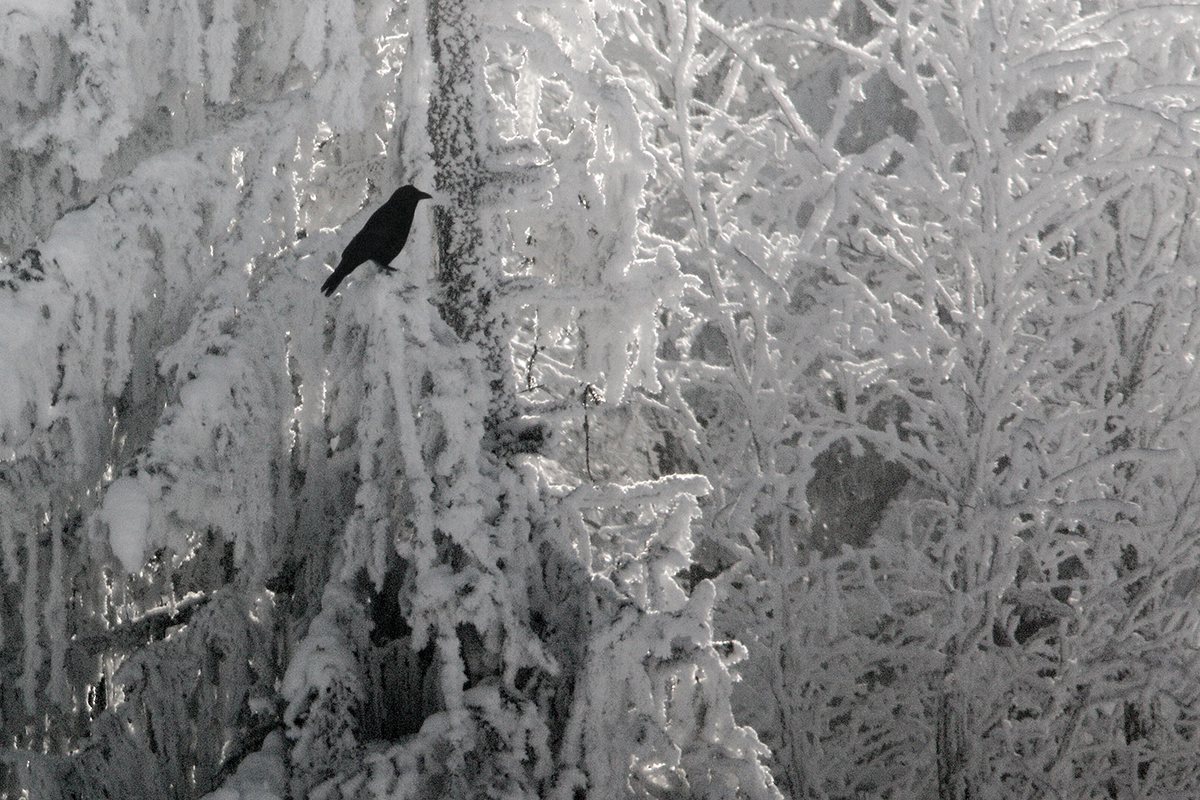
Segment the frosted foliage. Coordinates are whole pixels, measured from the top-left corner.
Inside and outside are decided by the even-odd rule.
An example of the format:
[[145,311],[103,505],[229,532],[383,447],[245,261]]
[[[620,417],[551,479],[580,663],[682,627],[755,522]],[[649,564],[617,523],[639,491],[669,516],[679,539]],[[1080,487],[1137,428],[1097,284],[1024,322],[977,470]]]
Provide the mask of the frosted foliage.
[[[0,773],[4,796],[171,798],[572,796],[576,787],[605,784],[619,797],[684,788],[707,797],[777,796],[754,731],[736,724],[729,703],[738,644],[713,641],[714,586],[681,579],[692,560],[691,529],[709,485],[699,477],[636,482],[637,437],[597,434],[597,472],[633,480],[593,486],[573,444],[587,414],[625,414],[634,389],[657,391],[660,312],[679,305],[689,285],[673,246],[647,238],[645,189],[655,169],[631,89],[602,51],[623,7],[489,7],[476,18],[469,4],[308,3],[178,2],[13,5],[5,14],[0,181],[11,201],[0,212],[0,329],[9,347],[0,358],[0,565],[4,574],[0,658],[12,680],[0,683],[0,731],[15,753]],[[439,191],[441,205],[419,214],[396,276],[383,281],[364,266],[331,302],[315,291],[351,234],[393,185],[410,182]],[[546,389],[524,398],[508,365],[532,363]],[[486,166],[486,189],[453,182]],[[611,542],[581,537],[595,516]]]
[[[599,50],[605,18],[594,19],[591,11],[577,18],[530,5],[516,20],[495,13],[486,21],[496,28],[487,73],[500,123],[495,133],[497,155],[504,169],[542,164],[521,187],[528,200],[506,214],[503,223],[510,233],[513,249],[506,261],[508,274],[531,278],[531,290],[522,294],[537,312],[539,346],[569,337],[574,342],[571,379],[599,386],[608,402],[621,402],[630,386],[658,387],[653,360],[657,347],[657,306],[675,304],[682,290],[682,279],[671,251],[647,247],[638,230],[644,188],[654,165],[646,149],[629,86]],[[621,327],[606,324],[615,317],[626,321]]]
[[[323,163],[312,161],[318,145],[329,154],[330,129],[307,120],[300,105],[246,111],[240,118],[191,145],[142,163],[118,186],[85,209],[64,217],[44,244],[13,262],[13,274],[25,276],[18,294],[9,296],[5,324],[25,358],[7,360],[1,435],[11,457],[37,445],[36,436],[59,420],[69,423],[78,449],[72,460],[84,474],[97,472],[111,434],[108,405],[145,405],[157,391],[178,397],[166,428],[182,432],[158,436],[164,459],[204,464],[172,448],[193,447],[194,428],[213,427],[207,448],[220,457],[228,446],[253,445],[220,429],[225,417],[254,413],[245,403],[275,405],[267,387],[246,398],[237,397],[241,380],[255,385],[258,365],[228,352],[242,327],[236,303],[270,276],[255,267],[264,254],[293,242],[295,231],[312,222],[306,198],[326,181]],[[249,193],[242,188],[262,172],[273,173],[286,163],[302,169],[289,184]],[[103,137],[56,123],[54,136],[93,146]],[[115,422],[123,435],[126,427],[151,421],[136,418],[154,410],[143,407]],[[213,19],[227,26],[235,9],[228,3],[215,3]],[[244,36],[270,21],[254,15],[243,15]],[[281,351],[285,333],[256,328]],[[204,71],[185,58],[178,69],[199,79]],[[339,151],[341,159],[365,154],[352,136],[349,149]],[[150,72],[108,66],[115,74],[151,77]],[[121,94],[125,114],[140,111],[129,104],[142,95]],[[135,15],[118,21],[131,29],[146,21]],[[189,134],[194,139],[208,126],[199,119]],[[91,7],[88,17],[94,25],[106,12]],[[66,158],[70,147],[54,146],[55,158]],[[169,13],[153,6],[148,13],[152,19]],[[345,173],[353,185],[356,173],[352,166]],[[250,154],[241,143],[259,142]],[[286,69],[289,62],[282,58],[275,68]],[[334,81],[322,73],[313,81]],[[109,156],[101,149],[88,158]],[[360,166],[360,181],[369,172]]]
[[144,646],[109,677],[123,687],[120,703],[94,720],[89,735],[69,757],[25,750],[18,774],[32,797],[103,796],[107,794],[124,797],[192,797],[212,783],[223,752],[243,755],[251,708],[258,706],[269,687],[269,642],[261,634],[262,623],[270,623],[270,603],[261,598],[237,598],[226,595],[213,597],[182,611],[190,622],[173,636]]
[[590,661],[581,679],[565,744],[565,754],[579,766],[566,774],[555,796],[568,797],[583,787],[606,796],[657,796],[661,793],[688,793],[708,797],[780,797],[755,760],[766,752],[753,730],[735,724],[727,700],[731,677],[727,667],[741,659],[744,649],[735,642],[713,642],[710,623],[716,587],[704,580],[688,596],[673,576],[691,560],[690,520],[699,513],[695,496],[709,491],[702,479],[670,479],[613,490],[581,488],[562,498],[563,528],[575,533],[574,548],[587,556],[600,589],[591,613]]
[[[0,181],[8,195],[24,198],[0,213],[0,253],[13,256],[48,235],[51,225],[67,210],[87,203],[130,175],[145,159],[232,130],[247,113],[252,119],[270,108],[269,123],[234,141],[240,148],[281,134],[284,140],[268,147],[310,147],[335,132],[349,137],[324,153],[352,174],[363,176],[365,150],[378,153],[378,140],[367,129],[388,125],[389,103],[373,101],[395,86],[387,77],[396,69],[398,36],[387,38],[386,9],[366,18],[374,29],[363,30],[350,2],[309,3],[301,15],[284,2],[247,2],[243,0],[200,0],[130,4],[104,1],[78,6],[49,3],[22,4],[7,14],[1,31],[6,57],[0,68],[0,117],[6,120],[0,140],[6,158]],[[298,127],[280,121],[297,107],[287,99],[303,86],[318,112]],[[296,176],[307,184],[330,163],[310,156]],[[339,223],[360,199],[350,192],[328,224]],[[310,18],[308,30],[320,37],[316,42],[301,39]],[[228,156],[209,144],[200,148],[212,155]],[[378,39],[378,45],[361,49],[362,39]],[[371,63],[362,52],[374,53]]]
[[[682,295],[683,280],[670,248],[642,246],[637,215],[649,165],[628,91],[605,60],[563,36],[554,18],[532,8],[520,15],[480,14],[457,2],[432,4],[431,54],[448,74],[485,70],[493,93],[487,106],[470,106],[471,92],[430,104],[426,142],[410,127],[404,135],[409,147],[431,147],[451,160],[439,178],[445,205],[460,212],[450,221],[434,212],[452,286],[433,287],[416,271],[399,293],[374,293],[345,306],[330,347],[360,360],[363,408],[346,416],[350,394],[340,380],[329,380],[327,399],[335,450],[356,442],[358,483],[342,536],[335,580],[368,584],[344,612],[375,616],[381,604],[397,603],[404,625],[356,632],[344,621],[340,645],[314,626],[301,644],[308,667],[294,661],[287,680],[289,736],[294,740],[292,792],[320,797],[572,797],[585,786],[607,796],[643,796],[690,785],[701,796],[777,796],[753,731],[735,724],[729,705],[733,643],[722,658],[708,628],[715,596],[712,585],[686,591],[675,575],[690,564],[690,526],[707,483],[695,477],[596,489],[548,455],[525,455],[509,437],[521,418],[496,425],[497,388],[510,393],[505,365],[521,355],[482,359],[455,332],[495,330],[487,320],[463,320],[463,313],[491,313],[489,281],[504,281],[498,312],[514,331],[539,330],[529,348],[553,341],[557,358],[545,391],[565,397],[586,380],[603,387],[608,402],[627,396],[630,385],[655,386],[656,312]],[[382,748],[367,743],[368,721],[345,710],[362,701],[345,653],[365,672],[383,649],[412,664],[427,659],[409,700],[422,706],[420,723],[405,739]],[[460,181],[478,156],[460,147],[487,130],[483,153],[512,199],[479,210],[468,203],[473,187]],[[435,257],[419,227],[401,259],[424,263]],[[600,526],[615,547],[588,539],[584,521],[596,515],[615,524]],[[532,398],[516,410],[564,415],[564,404]],[[510,240],[500,272],[478,243]],[[406,97],[421,98],[427,77],[410,71],[402,79]],[[541,108],[543,91],[551,91],[575,119],[565,124],[562,109]],[[579,16],[584,43],[601,35],[588,14]],[[369,752],[355,771],[346,756],[357,748]],[[487,31],[488,52],[477,48],[476,24]],[[562,513],[547,514],[547,502],[561,496]],[[618,313],[633,323],[615,328],[606,320]],[[619,575],[606,566],[613,557],[622,561]],[[492,128],[495,109],[502,115],[499,135]],[[320,622],[332,608],[327,592]]]
[[[1198,295],[1196,7],[1092,3],[618,0],[585,3],[173,0],[30,3],[8,2],[0,29],[0,337],[0,735],[0,796],[272,800],[276,798],[1052,798],[1197,796],[1196,691]],[[364,264],[328,299],[317,290],[351,236],[396,186],[430,190],[391,276]]]
[[274,627],[275,603],[285,597],[287,626],[314,614],[329,561],[311,552],[328,544],[330,526],[322,500],[348,477],[326,462],[320,384],[326,305],[313,295],[327,271],[321,263],[346,244],[342,223],[353,225],[362,204],[395,179],[382,145],[389,135],[406,22],[381,9],[360,16],[349,3],[309,4],[317,36],[300,55],[297,15],[289,4],[217,1],[193,3],[10,4],[5,13],[0,181],[9,200],[0,211],[0,323],[7,338],[0,364],[0,453],[2,464],[0,554],[5,600],[0,626],[0,656],[10,677],[0,691],[4,740],[21,754],[0,767],[0,794],[41,796],[195,797],[214,788],[283,721],[275,685],[294,639]]
[[[236,92],[240,99],[250,99],[267,87],[256,86],[261,70],[280,77],[293,70],[290,57],[312,73],[338,71],[343,78],[350,78],[329,110],[334,114],[354,114],[361,76],[369,68],[354,48],[358,35],[350,5],[336,0],[308,5],[303,28],[295,30],[293,11],[280,4],[215,0],[211,2],[149,3],[134,11],[117,2],[91,3],[80,13],[49,6],[14,11],[16,26],[6,33],[16,59],[6,67],[19,79],[7,84],[12,94],[0,101],[29,121],[9,132],[12,147],[23,150],[48,147],[84,181],[96,181],[122,141],[140,132],[154,103],[164,103],[172,116],[193,117],[182,124],[203,128],[204,102],[227,103]],[[81,65],[76,74],[36,68],[40,58],[55,46],[64,47]],[[241,39],[267,38],[272,44],[255,57],[253,52],[238,52]],[[182,29],[199,34],[193,39],[171,35]],[[356,121],[352,115],[345,125],[354,130]],[[152,63],[160,69],[138,68]]]
[[717,612],[721,629],[756,632],[734,706],[773,749],[776,777],[793,796],[980,797],[1178,796],[1198,790],[1192,756],[1195,642],[1194,451],[1196,266],[1194,7],[918,3],[845,3],[806,19],[760,18],[758,4],[724,4],[712,18],[694,4],[659,3],[656,13],[628,13],[605,51],[626,75],[660,168],[651,183],[650,235],[670,244],[684,273],[700,279],[663,330],[662,393],[646,400],[645,413],[675,426],[656,451],[661,470],[699,470],[714,484],[712,509],[694,529],[705,565],[729,599]]
[[288,704],[283,717],[294,740],[289,761],[298,773],[314,777],[324,777],[353,764],[358,746],[352,727],[353,714],[365,700],[365,689],[353,648],[352,638],[366,622],[354,605],[334,587],[324,593],[322,611],[311,623],[306,636],[300,644],[284,678],[280,691]]
[[[286,396],[278,366],[285,359],[281,340],[267,346],[252,333],[243,333],[239,328],[254,325],[261,315],[253,312],[244,318],[235,311],[219,320],[203,320],[202,328],[212,324],[219,332],[207,331],[208,348],[201,358],[173,364],[172,358],[181,348],[177,346],[161,353],[160,367],[187,378],[178,388],[178,402],[166,409],[160,418],[157,430],[138,460],[138,480],[155,502],[157,544],[170,546],[178,552],[185,551],[187,532],[207,526],[219,529],[236,544],[235,559],[245,561],[247,546],[254,548],[254,557],[274,552],[264,539],[270,529],[275,476],[271,472],[285,449],[278,423],[284,411],[280,401]],[[239,335],[255,342],[254,359],[243,356]],[[261,363],[270,358],[272,365]]]

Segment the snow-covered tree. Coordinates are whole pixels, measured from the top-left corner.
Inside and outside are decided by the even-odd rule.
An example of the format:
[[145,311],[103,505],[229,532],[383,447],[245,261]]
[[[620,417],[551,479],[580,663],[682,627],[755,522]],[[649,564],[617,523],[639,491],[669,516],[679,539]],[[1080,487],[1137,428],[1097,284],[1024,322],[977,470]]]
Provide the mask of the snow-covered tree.
[[1187,431],[1195,409],[1194,330],[1195,39],[1193,6],[1149,9],[1111,4],[863,3],[777,18],[760,3],[628,16],[627,56],[646,71],[639,101],[661,165],[650,229],[671,245],[693,283],[666,333],[664,388],[643,405],[668,431],[658,449],[661,469],[701,471],[715,486],[702,528],[700,574],[718,572],[730,598],[720,622],[752,645],[740,708],[774,750],[776,774],[794,797],[1180,796],[1197,791],[1191,749],[1194,708],[1195,447]]
[[[1196,794],[1197,388],[1197,6],[1182,4],[722,0],[309,2],[226,0],[72,3],[17,0],[4,9],[0,93],[0,321],[7,346],[0,356],[0,734],[0,796],[63,797],[779,797],[771,772],[791,797],[1184,797]],[[394,187],[411,182],[432,193],[390,278],[361,267],[330,301],[316,290],[353,232]]]
[[[3,632],[5,789],[38,797],[193,797],[223,786],[214,796],[377,797],[777,796],[755,733],[733,721],[729,667],[744,651],[713,636],[714,584],[681,585],[677,575],[691,564],[691,526],[710,484],[698,475],[650,479],[609,433],[637,386],[655,390],[659,313],[678,303],[685,282],[674,254],[638,229],[652,162],[625,78],[602,53],[617,9],[466,2],[268,4],[213,2],[18,6],[7,17],[9,86],[2,100],[17,122],[3,134],[16,204],[4,219],[6,286],[0,315],[10,336],[0,430],[4,451]],[[418,219],[393,281],[359,270],[331,303],[315,291],[337,251],[392,185],[408,182],[436,190],[438,205]]]

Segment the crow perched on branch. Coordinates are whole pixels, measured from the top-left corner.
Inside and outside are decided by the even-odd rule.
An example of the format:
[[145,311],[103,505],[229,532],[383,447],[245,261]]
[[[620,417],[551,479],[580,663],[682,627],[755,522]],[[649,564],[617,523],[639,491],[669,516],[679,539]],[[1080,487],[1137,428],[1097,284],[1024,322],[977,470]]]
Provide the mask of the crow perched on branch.
[[344,250],[339,264],[322,286],[321,291],[327,296],[331,296],[345,277],[367,260],[373,261],[384,271],[395,272],[389,265],[403,248],[407,240],[418,203],[423,199],[432,199],[430,195],[411,185],[406,185],[395,191],[386,203],[373,213],[361,230],[352,238]]

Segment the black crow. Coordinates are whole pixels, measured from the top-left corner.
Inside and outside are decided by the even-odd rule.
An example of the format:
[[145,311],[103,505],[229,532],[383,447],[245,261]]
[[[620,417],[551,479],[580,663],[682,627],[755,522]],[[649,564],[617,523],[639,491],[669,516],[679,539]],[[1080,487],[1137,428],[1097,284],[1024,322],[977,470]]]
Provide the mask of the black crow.
[[400,252],[407,241],[418,202],[432,196],[411,185],[406,185],[395,191],[386,203],[373,213],[363,227],[350,241],[344,250],[339,264],[322,286],[321,291],[327,296],[331,296],[345,277],[367,260],[374,261],[383,271],[394,272],[389,264]]

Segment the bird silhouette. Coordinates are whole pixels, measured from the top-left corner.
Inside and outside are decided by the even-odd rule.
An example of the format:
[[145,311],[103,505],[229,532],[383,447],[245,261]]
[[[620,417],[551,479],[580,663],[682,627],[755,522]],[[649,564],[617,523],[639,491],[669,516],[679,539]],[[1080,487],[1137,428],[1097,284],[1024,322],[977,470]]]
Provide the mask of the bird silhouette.
[[418,202],[423,199],[432,199],[430,195],[410,184],[397,189],[388,200],[372,214],[363,227],[350,241],[342,253],[341,259],[337,267],[321,287],[321,292],[330,297],[343,280],[365,261],[373,261],[385,272],[395,272],[389,265],[406,245]]

